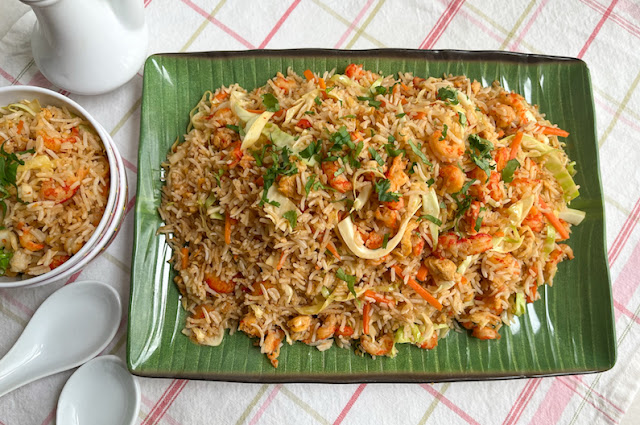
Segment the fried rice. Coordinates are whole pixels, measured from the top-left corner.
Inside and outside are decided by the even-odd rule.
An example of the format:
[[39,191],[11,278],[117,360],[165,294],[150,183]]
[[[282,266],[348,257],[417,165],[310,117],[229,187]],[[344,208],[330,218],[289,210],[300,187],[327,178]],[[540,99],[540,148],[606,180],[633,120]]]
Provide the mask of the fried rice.
[[300,341],[324,351],[334,344],[374,356],[395,356],[398,342],[432,350],[450,330],[465,331],[480,339],[500,339],[499,328],[526,312],[525,306],[539,298],[538,287],[552,284],[559,261],[573,257],[571,247],[561,242],[569,237],[571,224],[579,224],[585,214],[567,206],[579,193],[573,178],[575,164],[569,161],[560,138],[569,134],[553,125],[520,95],[505,90],[495,81],[489,88],[460,75],[426,79],[405,73],[384,76],[351,63],[342,74],[282,73],[250,92],[236,84],[206,93],[193,111],[184,142],[175,141],[163,166],[165,183],[159,210],[165,225],[158,231],[167,235],[183,307],[188,313],[183,332],[198,344],[217,346],[226,334],[239,330],[254,338],[276,368],[281,345]]
[[25,100],[0,108],[0,213],[2,217],[2,226],[0,230],[0,274],[8,276],[44,274],[63,264],[81,249],[91,237],[101,220],[106,207],[109,190],[109,162],[102,142],[90,123],[73,114],[66,109],[53,106],[42,107],[37,100]]

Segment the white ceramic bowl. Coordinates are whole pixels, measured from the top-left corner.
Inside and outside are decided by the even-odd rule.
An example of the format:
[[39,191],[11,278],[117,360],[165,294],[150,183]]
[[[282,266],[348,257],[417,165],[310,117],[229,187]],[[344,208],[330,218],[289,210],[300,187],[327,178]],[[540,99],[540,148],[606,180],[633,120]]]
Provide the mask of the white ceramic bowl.
[[69,111],[81,116],[91,123],[103,142],[110,167],[110,185],[107,203],[104,214],[92,236],[82,248],[65,263],[53,270],[42,275],[30,277],[0,277],[0,288],[39,286],[66,278],[79,270],[99,254],[113,237],[118,230],[123,216],[127,193],[127,181],[122,159],[111,137],[105,130],[87,111],[74,101],[53,91],[39,87],[27,86],[0,87],[0,105],[5,105],[25,99],[29,100],[38,99],[41,105],[54,105],[60,107],[66,107]]

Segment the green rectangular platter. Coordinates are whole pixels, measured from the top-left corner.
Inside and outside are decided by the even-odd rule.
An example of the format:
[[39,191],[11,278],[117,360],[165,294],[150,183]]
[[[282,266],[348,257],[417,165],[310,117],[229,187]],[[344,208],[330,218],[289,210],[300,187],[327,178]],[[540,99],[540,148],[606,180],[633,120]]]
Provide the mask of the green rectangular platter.
[[[578,59],[498,52],[387,50],[348,51],[303,49],[154,55],[147,59],[144,70],[135,225],[127,346],[127,365],[135,375],[249,382],[424,382],[541,376],[595,372],[610,369],[616,361],[616,349],[611,287],[606,255],[603,198],[599,172],[594,110],[589,72],[585,63]],[[162,221],[157,212],[161,199],[161,166],[171,145],[185,134],[190,112],[205,91],[236,83],[249,90],[262,85],[279,71],[284,72],[291,66],[299,75],[306,69],[318,72],[334,69],[341,73],[349,63],[362,63],[366,69],[389,74],[405,71],[422,77],[464,74],[487,85],[496,79],[506,88],[522,94],[531,104],[537,104],[550,121],[569,131],[566,149],[571,159],[577,161],[581,196],[572,203],[572,207],[586,211],[586,220],[574,229],[569,243],[575,252],[575,259],[561,263],[553,288],[541,287],[542,299],[527,306],[527,312],[510,327],[503,327],[499,341],[481,341],[463,333],[450,332],[433,351],[402,344],[396,358],[356,356],[352,350],[334,347],[324,352],[300,343],[282,346],[279,366],[276,370],[248,337],[241,333],[226,337],[219,347],[197,346],[181,333],[185,319],[169,262],[170,250],[163,236],[155,234]]]

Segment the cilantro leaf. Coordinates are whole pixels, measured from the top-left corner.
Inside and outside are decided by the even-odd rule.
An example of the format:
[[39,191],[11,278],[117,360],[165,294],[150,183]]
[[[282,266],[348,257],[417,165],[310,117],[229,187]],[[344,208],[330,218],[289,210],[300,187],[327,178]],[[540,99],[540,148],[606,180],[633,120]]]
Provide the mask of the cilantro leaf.
[[401,194],[393,192],[389,192],[390,188],[390,183],[391,183],[389,179],[382,179],[374,183],[375,190],[378,195],[379,202],[395,202],[399,200]]
[[442,221],[431,215],[427,214],[419,217],[419,220],[427,220],[439,226],[442,224]]
[[337,278],[346,282],[349,290],[353,295],[356,299],[357,298],[357,294],[356,294],[354,286],[356,281],[356,276],[350,275],[349,275],[341,268],[339,268],[336,273]]
[[334,144],[329,150],[334,151],[340,150],[346,145],[348,148],[353,149],[355,148],[355,145],[351,139],[351,136],[347,130],[346,126],[341,126],[338,131],[330,135],[330,141]]
[[314,99],[314,101],[317,105],[321,105],[322,103],[322,102],[319,97],[320,96],[316,96]]
[[453,105],[457,105],[459,102],[457,98],[457,90],[447,86],[448,87],[441,87],[438,91],[437,95],[437,99],[442,100],[448,102]]
[[411,147],[414,154],[420,158],[423,163],[429,166],[432,166],[431,162],[427,159],[426,155],[421,151],[422,145],[420,144],[416,145],[411,142],[413,141],[408,141],[408,142]]
[[319,140],[315,142],[312,141],[304,150],[303,150],[299,152],[299,154],[302,158],[306,159],[310,159],[315,156],[319,154],[322,146],[322,142],[323,141]]
[[[394,141],[391,141],[385,145],[385,149],[389,157],[394,157],[398,156],[402,154],[406,154],[406,152],[402,149],[395,149],[395,145],[394,143],[395,139],[392,140]],[[392,139],[393,136],[389,136],[389,139]]]
[[369,103],[369,105],[377,109],[378,108],[380,107],[382,102],[380,101],[375,100],[374,96],[372,95],[370,96],[359,96],[358,95],[357,100],[365,102],[365,101]]
[[240,135],[240,137],[244,137],[245,133],[244,129],[240,126],[227,124],[225,127],[233,131],[234,131]]
[[298,216],[296,211],[295,210],[286,211],[283,215],[284,218],[288,220],[290,224],[292,229],[296,229],[295,228],[297,224],[297,218]]
[[467,124],[467,120],[466,115],[461,112],[458,112],[459,120],[460,125],[462,126],[466,126]]
[[502,171],[502,179],[505,183],[509,183],[513,181],[513,176],[516,169],[520,167],[520,163],[515,159],[510,159],[505,166]]
[[390,235],[387,232],[383,237],[382,249],[386,249],[387,247]]
[[314,115],[317,113],[314,111],[305,111],[304,114],[309,115]]
[[370,147],[369,146],[368,150],[371,155],[372,158],[381,166],[382,166],[386,163],[385,162],[374,148]]
[[405,114],[407,113],[398,113],[400,114],[396,114],[396,118],[401,118],[407,115]]
[[443,127],[442,134],[441,132],[441,137],[438,139],[441,141],[445,139],[447,135],[448,129],[448,128],[447,124],[444,124]]
[[307,181],[305,184],[305,191],[307,196],[308,196],[310,192],[314,182],[316,176],[315,175],[311,175],[311,176]]
[[13,255],[13,253],[9,251],[5,251],[4,248],[0,248],[0,276],[4,276],[6,272],[6,271],[9,267],[10,261]]
[[490,141],[480,137],[476,134],[473,134],[468,137],[470,149],[469,154],[473,162],[489,176],[491,172],[491,170],[495,168],[495,165],[489,162],[492,160],[491,151],[494,147]]
[[280,110],[280,106],[278,100],[274,95],[270,93],[266,93],[261,96],[263,100],[263,104],[264,104],[267,111],[272,112],[277,112]]
[[479,211],[478,216],[475,223],[474,229],[477,233],[480,230],[483,217],[479,214],[487,209],[485,207],[481,207]]

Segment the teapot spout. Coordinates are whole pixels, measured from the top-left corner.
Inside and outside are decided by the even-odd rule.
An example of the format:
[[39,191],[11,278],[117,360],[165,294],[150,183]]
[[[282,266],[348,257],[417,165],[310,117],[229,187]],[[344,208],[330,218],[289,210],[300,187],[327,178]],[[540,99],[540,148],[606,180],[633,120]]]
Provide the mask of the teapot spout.
[[143,0],[109,0],[114,13],[118,18],[122,24],[124,26],[131,30],[141,29],[144,25],[144,9]]

